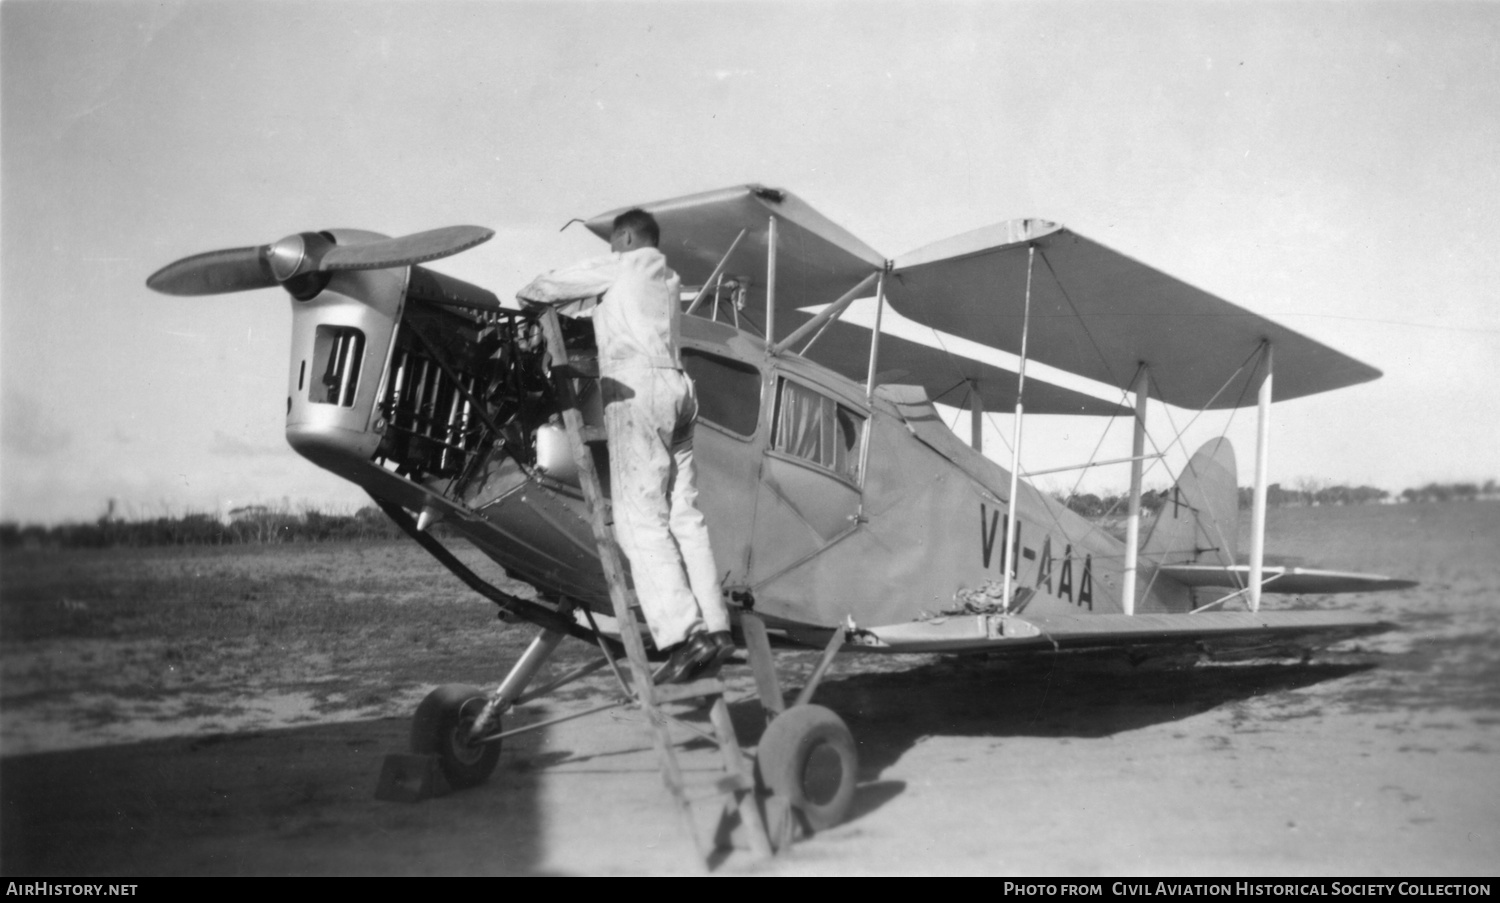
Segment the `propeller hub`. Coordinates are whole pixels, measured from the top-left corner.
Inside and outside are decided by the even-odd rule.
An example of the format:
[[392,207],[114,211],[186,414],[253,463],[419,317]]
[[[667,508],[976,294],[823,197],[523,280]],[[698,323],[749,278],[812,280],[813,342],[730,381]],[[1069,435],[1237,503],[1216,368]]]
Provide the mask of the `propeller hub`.
[[286,237],[266,247],[265,256],[275,279],[279,282],[285,282],[295,276],[307,259],[306,242],[301,234]]
[[317,270],[322,256],[334,243],[328,238],[315,232],[304,232],[286,237],[266,247],[265,256],[273,276],[279,283],[285,283],[297,276]]

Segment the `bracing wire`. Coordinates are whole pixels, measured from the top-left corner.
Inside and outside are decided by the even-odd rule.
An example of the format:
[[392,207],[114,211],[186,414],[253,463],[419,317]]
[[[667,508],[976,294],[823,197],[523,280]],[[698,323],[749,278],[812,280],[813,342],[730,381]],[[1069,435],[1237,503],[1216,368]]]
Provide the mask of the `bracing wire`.
[[935,403],[947,395],[960,386],[968,385],[970,381],[966,378],[964,378],[955,383],[947,389],[930,400]]
[[[956,356],[946,346],[937,330],[929,327],[934,339],[947,358],[954,370],[960,373],[961,380],[932,400],[934,403],[960,385],[968,385],[970,393],[976,391],[972,381],[967,377],[962,376],[962,369],[952,362]],[[1011,451],[1011,445],[1005,437],[1003,431],[995,429],[1007,451]],[[996,426],[992,418],[993,412],[986,410],[985,415],[986,419],[992,427]],[[954,417],[954,426],[950,426],[950,431],[956,432],[955,428],[961,414]],[[965,400],[969,397],[966,393]]]
[[[1145,436],[1156,454],[1155,458],[1143,468],[1143,479],[1159,463],[1165,464],[1167,453],[1175,446],[1180,443],[1186,431],[1233,382],[1260,352],[1258,348],[1244,360],[1181,431],[1177,430],[1175,423],[1172,419],[1169,406],[1163,405],[1163,409],[1168,419],[1174,438],[1164,448],[1158,444],[1155,437],[1147,429]],[[1106,520],[1116,513],[1124,498],[1118,498],[1099,518],[1100,522]],[[1155,580],[1154,572],[1147,584],[1146,593],[1148,593]],[[1240,402],[1247,388],[1242,387]],[[1221,534],[1220,539],[1222,544],[1225,538]],[[1229,428],[1226,423],[1225,432]]]
[[[1264,359],[1264,344],[1248,356],[1214,395],[1194,416],[1182,430],[1177,429],[1169,408],[1164,406],[1164,411],[1175,438],[1167,446],[1168,450],[1180,443],[1185,433],[1206,409],[1245,369],[1254,359],[1254,366],[1251,371],[1250,376],[1243,384],[1235,406],[1231,408],[1230,416],[1219,433],[1218,438],[1224,438],[1232,425],[1234,417],[1244,402],[1249,386],[1254,383],[1254,377]],[[1214,520],[1212,525],[1217,535],[1219,547],[1227,557],[1229,550],[1229,543],[1218,521]],[[1231,570],[1231,574],[1234,578],[1239,592],[1243,592],[1246,587],[1240,583],[1239,575]],[[1149,593],[1159,571],[1152,573],[1146,587],[1146,593]],[[1192,461],[1190,455],[1184,466],[1184,471],[1191,471]],[[1150,437],[1148,431],[1148,439],[1152,441],[1153,449],[1157,447],[1154,438]],[[1236,485],[1236,510],[1233,515],[1237,517],[1237,497],[1238,489]],[[1163,456],[1157,460],[1165,461],[1165,453],[1158,449]],[[1232,565],[1236,563],[1232,559],[1228,564]],[[1186,455],[1186,447],[1182,451]],[[1196,477],[1196,472],[1192,473]]]
[[969,403],[974,393],[973,384],[966,380],[965,383],[968,387],[961,405],[957,408],[953,421],[949,426],[950,431],[956,433],[956,429],[958,421],[961,417],[965,406]]
[[[1038,252],[1059,291],[1062,295],[1113,382],[1120,383],[1098,343],[1089,329],[1086,321],[1071,298],[1043,249],[1037,248]],[[1096,458],[1110,429],[1117,417],[1110,417],[1086,463],[1090,466]],[[1063,535],[1067,535],[1055,510],[1047,506],[1048,515],[1053,524]],[[1108,532],[1095,521],[1086,521],[1090,533],[1096,532],[1109,536]],[[1081,471],[1068,497],[1075,495],[1087,471],[1087,466]],[[1129,393],[1128,387],[1121,391],[1120,402],[1122,406]],[[1099,521],[1106,519],[1118,506],[1118,500]]]
[[[1086,461],[1091,465],[1099,453],[1110,430],[1119,417],[1113,415],[1107,419],[1105,428],[1101,433],[1098,441]],[[1079,488],[1088,471],[1085,469],[1080,471],[1079,475],[1068,495],[1069,500],[1076,495]],[[1124,389],[1121,393],[1119,403],[1122,408],[1129,394],[1129,389]]]
[[1051,264],[1044,250],[1039,250],[1039,254],[1052,275],[1053,280],[1072,312],[1109,375],[1112,383],[1116,385],[1121,385],[1120,381],[1109,365],[1109,361],[1090,331],[1086,320],[1079,311]]
[[[1251,353],[1187,424],[1182,430],[1178,430],[1169,410],[1164,406],[1174,438],[1163,448],[1148,429],[1146,437],[1157,456],[1145,465],[1145,473],[1149,473],[1158,463],[1166,464],[1167,454],[1183,441],[1185,433],[1197,420],[1235,381],[1261,350]],[[1109,376],[1116,385],[1122,385],[1076,304],[1071,297],[1044,250],[1038,250],[1059,291]],[[1117,418],[1110,416],[1087,460],[1089,466],[1097,458]],[[999,412],[984,411],[985,420],[1009,452],[1015,451],[994,419]],[[969,386],[961,405],[966,405],[975,390],[970,380],[964,377],[932,400],[936,402],[961,385]],[[1121,500],[1117,500],[1097,521],[1087,521],[1090,531],[1111,535],[1098,524],[1117,512]],[[961,370],[954,361],[955,356],[946,346],[937,330],[932,328],[933,338],[946,356],[954,370],[961,374]],[[1066,537],[1067,533],[1052,506],[1044,506],[1053,525]],[[1087,465],[1075,480],[1065,499],[1075,497],[1086,475]],[[948,428],[954,433],[962,411],[961,407]],[[1233,424],[1234,411],[1220,434],[1221,438]],[[1121,405],[1130,396],[1128,387],[1121,390]],[[1241,389],[1241,402],[1248,389],[1247,382]],[[1219,542],[1226,548],[1225,538],[1220,530]],[[1148,582],[1147,593],[1151,590]]]
[[[1143,478],[1159,461],[1165,466],[1166,454],[1182,440],[1185,433],[1234,381],[1261,351],[1258,347],[1236,369],[1202,407],[1194,415],[1182,430],[1178,431],[1172,421],[1169,407],[1164,406],[1174,437],[1163,449],[1147,431],[1147,438],[1159,457],[1146,467],[1143,473]],[[1244,388],[1240,400],[1243,401]]]
[[[1119,382],[1101,348],[1089,330],[1087,324],[1069,295],[1047,257],[1044,249],[1036,248],[1037,252],[1042,259],[1052,277],[1054,283],[1068,304],[1102,363],[1114,382]],[[1087,460],[1086,465],[1092,465],[1116,417],[1110,417],[1094,449]],[[1060,520],[1056,509],[1049,505],[1043,505],[1052,523],[1064,537],[1068,535]],[[1086,520],[1088,531],[1085,536],[1095,532],[1108,536],[1109,534],[1096,522]],[[1082,471],[1069,494],[1069,498],[1076,494],[1077,488],[1081,485],[1087,466]],[[1128,388],[1121,393],[1121,405],[1128,395]],[[996,431],[1004,442],[1004,433],[997,428]],[[1007,450],[1012,450],[1007,441]],[[990,416],[988,411],[985,416]]]

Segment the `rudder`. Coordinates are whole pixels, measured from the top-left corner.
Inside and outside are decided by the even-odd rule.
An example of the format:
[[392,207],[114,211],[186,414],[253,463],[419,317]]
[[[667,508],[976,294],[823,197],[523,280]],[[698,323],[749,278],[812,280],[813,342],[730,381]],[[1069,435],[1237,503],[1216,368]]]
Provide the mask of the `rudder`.
[[1141,558],[1156,564],[1179,564],[1194,563],[1234,565],[1238,545],[1238,495],[1236,458],[1230,442],[1223,437],[1206,442],[1192,457],[1159,511],[1141,550]]

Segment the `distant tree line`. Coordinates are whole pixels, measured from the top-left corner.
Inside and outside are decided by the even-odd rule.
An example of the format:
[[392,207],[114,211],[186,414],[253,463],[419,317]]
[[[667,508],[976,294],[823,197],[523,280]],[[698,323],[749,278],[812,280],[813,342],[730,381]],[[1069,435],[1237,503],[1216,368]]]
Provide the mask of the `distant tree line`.
[[207,513],[124,521],[107,515],[91,523],[73,523],[49,526],[0,523],[0,548],[29,547],[83,548],[300,543],[392,539],[405,534],[376,506],[367,506],[349,514],[332,514],[310,509],[300,513],[260,506],[239,510],[226,520]]
[[[1391,497],[1388,491],[1370,486],[1351,487],[1344,485],[1304,485],[1289,489],[1278,483],[1267,486],[1267,507],[1328,505],[1378,504],[1384,502]],[[1253,487],[1240,487],[1239,492],[1239,508],[1249,509],[1253,502]]]
[[[1084,517],[1092,519],[1125,515],[1128,510],[1128,494],[1113,494],[1102,496],[1089,493],[1068,496],[1054,495],[1069,508]],[[1156,512],[1170,496],[1170,490],[1161,491],[1143,491],[1141,499],[1141,507],[1144,512]]]
[[[1292,489],[1278,483],[1267,486],[1267,507],[1379,504],[1393,501],[1410,502],[1440,502],[1473,500],[1481,498],[1500,498],[1500,486],[1493,478],[1482,484],[1470,482],[1446,483],[1430,483],[1418,488],[1408,488],[1394,498],[1388,491],[1371,486],[1352,487],[1340,484],[1327,484],[1312,480],[1302,480]],[[1090,493],[1054,496],[1071,510],[1090,519],[1124,515],[1128,509],[1128,496],[1122,493],[1100,496]],[[1141,501],[1142,511],[1155,513],[1171,498],[1171,490],[1143,491]],[[1253,499],[1253,487],[1240,487],[1238,493],[1239,508],[1250,509]]]
[[[1470,501],[1481,498],[1500,498],[1500,488],[1495,479],[1489,479],[1483,485],[1473,482],[1429,483],[1421,487],[1407,488],[1394,498],[1387,491],[1369,486],[1350,487],[1343,485],[1332,485],[1312,480],[1300,480],[1295,488],[1287,489],[1276,483],[1268,487],[1267,506],[1355,505],[1397,501],[1409,503],[1422,502]],[[1249,508],[1253,497],[1253,488],[1243,486],[1240,490],[1240,508]]]
[[1500,488],[1495,479],[1489,479],[1482,485],[1467,482],[1442,484],[1431,483],[1419,488],[1408,488],[1401,493],[1402,500],[1409,502],[1462,500],[1467,501],[1479,498],[1494,498],[1500,495]]

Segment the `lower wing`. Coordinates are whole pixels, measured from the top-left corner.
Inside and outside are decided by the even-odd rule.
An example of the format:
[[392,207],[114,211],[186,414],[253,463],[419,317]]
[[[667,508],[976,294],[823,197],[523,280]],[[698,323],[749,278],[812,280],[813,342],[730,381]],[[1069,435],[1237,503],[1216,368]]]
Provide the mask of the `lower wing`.
[[1020,655],[1047,652],[1185,648],[1211,652],[1292,646],[1323,646],[1356,636],[1378,633],[1393,629],[1395,625],[1348,612],[1202,612],[1194,614],[1099,614],[1018,616],[998,614],[967,614],[852,631],[848,642],[856,648],[885,653],[983,652]]

